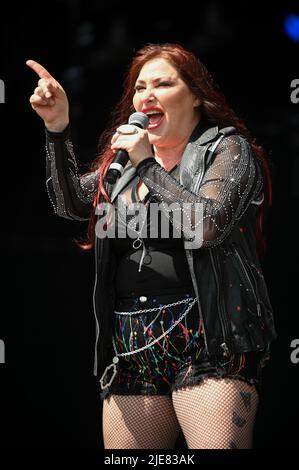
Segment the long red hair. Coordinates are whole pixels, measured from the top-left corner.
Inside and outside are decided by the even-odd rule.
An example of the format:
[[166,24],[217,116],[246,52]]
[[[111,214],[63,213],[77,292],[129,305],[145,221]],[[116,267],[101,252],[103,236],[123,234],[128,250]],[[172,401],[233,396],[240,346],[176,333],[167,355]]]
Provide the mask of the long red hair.
[[[111,115],[110,121],[106,129],[100,136],[98,146],[99,154],[90,166],[90,172],[100,168],[99,185],[98,193],[94,201],[94,208],[100,200],[111,203],[104,186],[105,175],[115,155],[110,148],[110,142],[116,128],[120,125],[127,122],[131,113],[135,111],[133,106],[134,86],[141,69],[145,63],[152,59],[159,58],[166,59],[178,72],[193,94],[201,99],[200,109],[201,117],[205,122],[221,127],[232,126],[247,139],[255,154],[262,164],[264,180],[264,200],[259,208],[256,227],[257,247],[259,255],[264,254],[266,245],[263,233],[263,228],[266,210],[272,205],[272,188],[271,175],[267,156],[263,147],[257,144],[256,140],[251,136],[245,124],[228,105],[224,96],[218,88],[206,68],[198,58],[190,51],[177,44],[169,43],[149,44],[137,51],[130,64],[124,83],[124,90],[122,96]],[[96,217],[93,212],[90,219],[87,234],[87,240],[80,244],[81,248],[88,249],[94,247],[95,237],[95,227]]]

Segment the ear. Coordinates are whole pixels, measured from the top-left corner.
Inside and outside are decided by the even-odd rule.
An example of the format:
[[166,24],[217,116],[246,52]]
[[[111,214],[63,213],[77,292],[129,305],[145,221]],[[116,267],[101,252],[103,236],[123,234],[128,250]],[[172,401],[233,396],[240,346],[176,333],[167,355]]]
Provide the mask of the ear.
[[201,103],[200,99],[198,97],[194,97],[194,101],[193,105],[194,107],[198,107]]

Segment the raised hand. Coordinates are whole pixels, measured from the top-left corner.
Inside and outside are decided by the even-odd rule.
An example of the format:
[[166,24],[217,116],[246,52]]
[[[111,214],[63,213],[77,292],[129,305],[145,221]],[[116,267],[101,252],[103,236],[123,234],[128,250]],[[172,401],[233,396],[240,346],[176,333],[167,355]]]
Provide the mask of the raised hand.
[[63,88],[45,68],[34,60],[27,60],[26,65],[36,72],[39,77],[38,85],[35,89],[29,100],[32,107],[43,120],[46,128],[50,131],[55,132],[60,132],[65,129],[69,122],[69,106],[67,96]]

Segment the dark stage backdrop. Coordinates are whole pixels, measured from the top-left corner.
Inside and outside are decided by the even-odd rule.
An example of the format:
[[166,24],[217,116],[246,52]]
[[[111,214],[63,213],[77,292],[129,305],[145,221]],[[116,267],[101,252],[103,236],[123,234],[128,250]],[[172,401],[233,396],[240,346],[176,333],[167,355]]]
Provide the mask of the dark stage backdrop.
[[[5,351],[5,363],[0,363],[1,448],[102,449],[100,387],[93,375],[93,355],[95,328],[92,307],[92,294],[94,275],[93,253],[82,253],[76,247],[72,239],[84,233],[86,225],[56,217],[47,196],[45,182],[44,128],[41,121],[31,109],[28,100],[37,83],[36,75],[24,64],[30,57],[43,64],[64,86],[70,99],[73,138],[78,158],[82,164],[88,164],[96,155],[98,137],[108,121],[110,113],[121,94],[124,72],[134,51],[148,42],[177,42],[194,51],[206,65],[233,107],[243,118],[252,132],[269,152],[274,185],[273,207],[267,221],[268,250],[263,266],[274,310],[279,337],[272,347],[272,360],[265,370],[261,405],[259,409],[254,440],[255,449],[287,450],[295,447],[298,437],[298,353],[291,358],[291,343],[299,337],[297,219],[298,215],[299,139],[299,92],[291,98],[291,82],[298,78],[299,44],[287,36],[284,27],[285,15],[299,11],[286,1],[262,8],[262,2],[182,2],[177,6],[169,4],[107,1],[54,1],[43,4],[28,1],[19,5],[7,4],[8,11],[1,17],[2,49],[0,77],[5,87],[5,103],[1,103],[1,144],[5,146],[1,153],[2,271],[4,281],[0,325],[1,348]],[[186,444],[181,436],[176,447],[183,450]]]

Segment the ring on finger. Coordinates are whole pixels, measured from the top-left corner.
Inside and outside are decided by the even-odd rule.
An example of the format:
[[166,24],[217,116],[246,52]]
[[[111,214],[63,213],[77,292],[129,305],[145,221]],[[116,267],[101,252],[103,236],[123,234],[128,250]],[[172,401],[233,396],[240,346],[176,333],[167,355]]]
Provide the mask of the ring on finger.
[[136,126],[130,124],[127,124],[119,126],[116,130],[119,134],[124,135],[129,135],[138,133],[138,130]]

